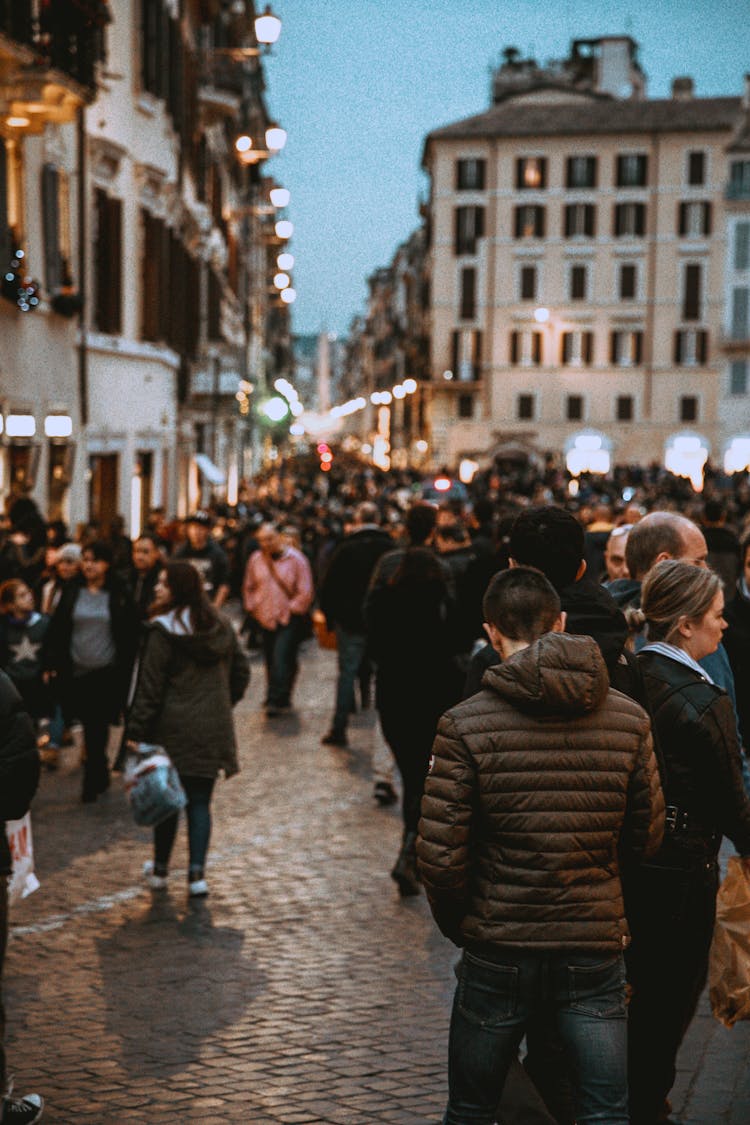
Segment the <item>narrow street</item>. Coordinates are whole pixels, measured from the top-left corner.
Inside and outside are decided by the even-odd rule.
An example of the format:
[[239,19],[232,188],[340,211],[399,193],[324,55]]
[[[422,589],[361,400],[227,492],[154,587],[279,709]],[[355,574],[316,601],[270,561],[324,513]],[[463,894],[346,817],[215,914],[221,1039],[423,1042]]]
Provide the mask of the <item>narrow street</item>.
[[[306,1123],[437,1125],[445,1103],[447,1032],[456,952],[434,928],[424,898],[400,901],[388,873],[401,837],[398,812],[374,805],[370,765],[376,723],[370,710],[353,718],[349,751],[321,747],[333,700],[335,656],[310,644],[304,652],[295,715],[269,720],[262,714],[263,672],[256,657],[249,695],[237,710],[243,772],[217,790],[207,902],[187,904],[183,830],[178,838],[175,870],[168,893],[151,893],[139,881],[143,862],[149,855],[149,832],[133,826],[119,782],[95,806],[78,804],[80,777],[70,760],[57,774],[46,774],[33,809],[39,890],[14,910],[6,974],[9,1061],[19,1090],[37,1090],[47,1098],[47,1123],[183,1122]],[[749,1025],[726,1031],[711,1019],[704,1001],[684,1047],[674,1102],[675,1115],[691,1125],[744,1124],[750,1119]]]

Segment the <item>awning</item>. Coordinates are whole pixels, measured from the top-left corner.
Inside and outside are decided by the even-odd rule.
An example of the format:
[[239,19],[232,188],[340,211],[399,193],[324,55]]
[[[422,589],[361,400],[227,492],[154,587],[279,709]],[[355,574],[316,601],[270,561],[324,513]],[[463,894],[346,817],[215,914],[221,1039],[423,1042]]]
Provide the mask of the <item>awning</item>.
[[206,454],[200,453],[195,453],[194,458],[195,462],[199,470],[209,483],[216,485],[222,485],[226,483],[226,477],[222,470],[217,467]]

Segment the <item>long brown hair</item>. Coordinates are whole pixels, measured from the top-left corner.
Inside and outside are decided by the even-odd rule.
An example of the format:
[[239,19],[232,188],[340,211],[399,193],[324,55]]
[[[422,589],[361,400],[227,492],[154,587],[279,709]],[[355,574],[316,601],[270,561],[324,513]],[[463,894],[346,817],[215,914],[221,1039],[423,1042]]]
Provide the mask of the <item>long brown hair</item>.
[[188,608],[192,627],[196,633],[209,631],[216,623],[218,619],[217,613],[209,601],[204,591],[200,574],[190,562],[182,560],[170,560],[163,566],[170,595],[170,608],[178,610]]

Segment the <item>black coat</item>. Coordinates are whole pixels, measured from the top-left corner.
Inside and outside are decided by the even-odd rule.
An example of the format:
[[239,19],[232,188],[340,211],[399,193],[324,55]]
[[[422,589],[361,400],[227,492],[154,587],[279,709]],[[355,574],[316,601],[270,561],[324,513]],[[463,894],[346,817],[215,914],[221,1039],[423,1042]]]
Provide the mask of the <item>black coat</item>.
[[40,767],[36,739],[30,718],[24,709],[20,695],[7,675],[0,671],[0,878],[11,873],[11,858],[5,831],[5,821],[22,817],[27,811],[38,784]]
[[372,574],[379,559],[393,548],[393,541],[387,532],[377,527],[365,526],[350,533],[335,548],[323,578],[319,594],[319,603],[330,627],[339,624],[345,631],[357,634],[365,634],[363,605]]
[[[123,707],[126,699],[139,639],[139,622],[132,597],[127,586],[116,578],[108,576],[106,588],[108,593],[111,628],[115,649],[115,665],[117,672],[119,694],[118,705]],[[71,648],[73,628],[73,611],[84,582],[79,577],[66,585],[51,620],[48,632],[45,659],[47,666],[57,672],[62,692],[73,675]]]
[[750,855],[750,805],[743,786],[740,754],[733,708],[726,692],[707,681],[686,665],[655,652],[643,651],[637,658],[642,670],[655,731],[659,741],[663,762],[663,783],[666,805],[679,809],[680,830],[667,832],[662,848],[652,861],[656,865],[685,868],[716,859],[722,836],[728,836],[741,855]]
[[726,604],[724,616],[728,623],[722,642],[729,658],[735,682],[738,719],[743,746],[750,751],[750,602],[737,587],[736,595]]

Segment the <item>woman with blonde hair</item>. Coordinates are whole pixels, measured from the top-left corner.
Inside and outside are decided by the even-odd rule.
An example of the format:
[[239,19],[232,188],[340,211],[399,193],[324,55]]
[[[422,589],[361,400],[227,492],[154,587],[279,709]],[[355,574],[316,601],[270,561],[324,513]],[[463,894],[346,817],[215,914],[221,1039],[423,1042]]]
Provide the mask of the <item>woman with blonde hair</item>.
[[716,650],[726,627],[721,579],[713,571],[684,561],[668,560],[656,564],[643,582],[641,608],[648,630],[648,642],[638,655],[655,732],[661,751],[662,780],[667,811],[664,841],[657,855],[636,869],[623,872],[632,944],[626,955],[632,994],[629,1011],[629,1064],[631,1125],[654,1125],[669,1118],[668,1094],[674,1082],[676,1056],[705,984],[719,878],[717,858],[723,836],[727,836],[750,866],[750,806],[742,783],[740,751],[734,712],[727,694],[713,683],[698,661]]

